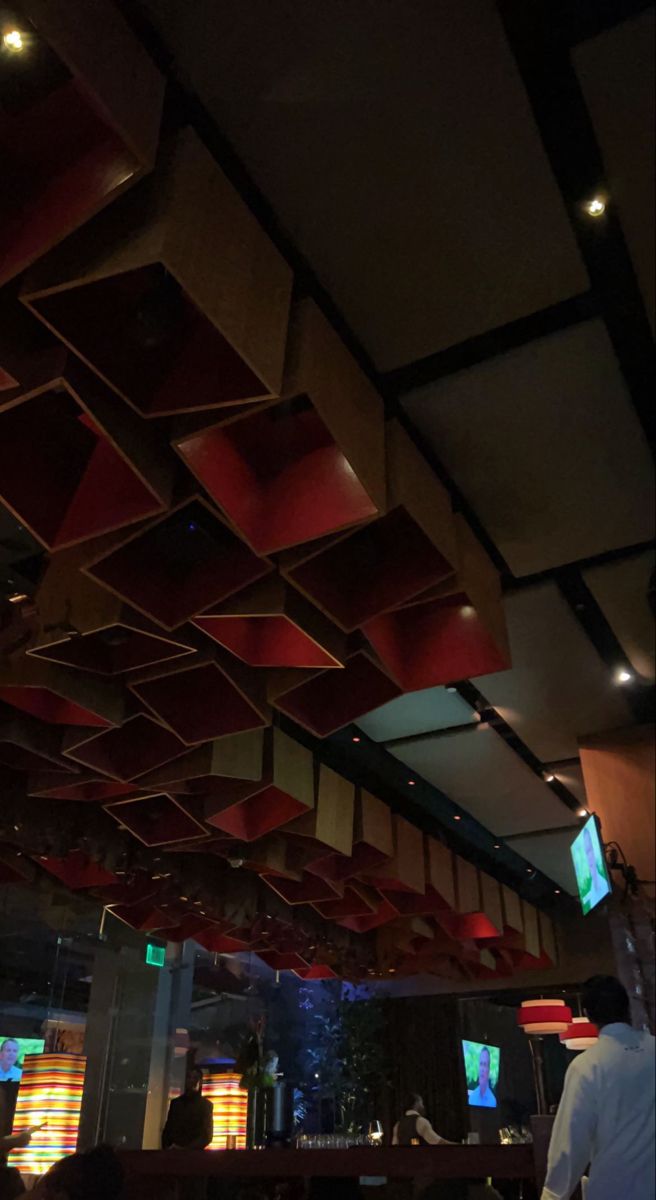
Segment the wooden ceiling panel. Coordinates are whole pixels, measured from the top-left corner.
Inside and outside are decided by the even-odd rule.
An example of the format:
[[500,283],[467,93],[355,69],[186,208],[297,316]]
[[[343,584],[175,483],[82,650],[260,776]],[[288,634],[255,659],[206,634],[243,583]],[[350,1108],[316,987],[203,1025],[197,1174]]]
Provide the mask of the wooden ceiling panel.
[[654,475],[649,449],[628,394],[602,320],[591,320],[537,341],[408,394],[404,402],[408,413],[478,515],[516,576],[524,576],[649,539],[654,535],[653,491]]
[[443,791],[454,801],[497,836],[525,833],[541,829],[561,827],[576,821],[575,816],[489,726],[479,725],[470,730],[448,732],[416,741],[402,742],[390,747],[390,752],[429,782]]
[[195,89],[290,235],[381,370],[389,370],[586,290],[589,283],[493,0],[415,0],[410,7],[402,1],[290,0],[284,7],[258,0],[245,6],[241,0],[196,0],[193,19],[176,0],[146,0],[143,7],[176,57],[181,78]]
[[382,742],[470,723],[478,721],[478,714],[457,694],[449,692],[445,687],[436,687],[405,694],[375,710],[357,722],[360,729],[375,742]]
[[507,594],[504,601],[511,643],[512,669],[477,678],[476,684],[488,702],[495,707],[520,737],[541,760],[548,763],[577,756],[580,737],[630,723],[631,718],[624,696],[569,608],[555,583],[548,583],[529,587]]
[[656,208],[654,161],[656,154],[655,135],[656,121],[654,64],[655,20],[653,6],[634,19],[623,23],[580,45],[574,50],[574,63],[604,159],[610,190],[610,203],[617,208],[652,325],[656,328],[656,277],[654,263],[656,257],[654,212]]
[[654,553],[650,551],[619,561],[598,566],[585,571],[583,577],[636,672],[644,679],[653,681],[655,676],[655,642],[654,619],[648,600],[648,590],[655,565]]

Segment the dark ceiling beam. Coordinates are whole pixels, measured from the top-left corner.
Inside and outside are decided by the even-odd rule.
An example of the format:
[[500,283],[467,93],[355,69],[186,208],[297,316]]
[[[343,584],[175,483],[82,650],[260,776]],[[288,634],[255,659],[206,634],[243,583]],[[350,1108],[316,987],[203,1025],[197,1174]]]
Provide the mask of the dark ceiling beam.
[[[656,433],[656,414],[653,403],[655,372],[654,343],[641,292],[606,175],[605,165],[571,58],[571,47],[586,26],[580,21],[568,26],[567,16],[580,6],[560,3],[555,14],[553,0],[498,0],[498,8],[553,172],[570,215],[572,227],[637,414],[650,444],[654,444]],[[587,216],[581,204],[602,190],[610,196],[604,217],[593,219]],[[616,22],[636,13],[635,4],[598,4],[605,11],[605,29],[614,15]],[[586,3],[585,10],[591,14],[592,8]]]
[[385,387],[394,394],[397,408],[403,394],[523,346],[539,338],[556,333],[599,315],[601,306],[593,292],[589,291],[470,338],[459,344],[399,367],[385,374],[384,379]]

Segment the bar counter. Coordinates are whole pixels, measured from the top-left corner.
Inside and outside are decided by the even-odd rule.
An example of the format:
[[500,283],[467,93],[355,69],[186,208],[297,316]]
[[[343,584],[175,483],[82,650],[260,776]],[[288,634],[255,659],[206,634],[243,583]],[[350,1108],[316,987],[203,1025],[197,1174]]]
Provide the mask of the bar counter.
[[308,1179],[314,1177],[386,1177],[390,1179],[411,1179],[419,1176],[440,1179],[486,1179],[535,1181],[536,1176],[533,1147],[529,1145],[453,1145],[404,1148],[400,1147],[302,1150],[276,1149],[253,1151],[125,1151],[120,1155],[129,1178],[128,1197],[156,1196],[161,1199],[170,1193],[161,1186],[179,1180],[196,1178],[273,1179]]

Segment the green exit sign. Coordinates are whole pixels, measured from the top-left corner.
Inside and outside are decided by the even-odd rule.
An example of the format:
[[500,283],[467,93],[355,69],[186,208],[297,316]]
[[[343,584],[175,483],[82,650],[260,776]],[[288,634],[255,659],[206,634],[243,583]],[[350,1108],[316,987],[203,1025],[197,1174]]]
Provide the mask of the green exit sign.
[[160,968],[165,965],[166,948],[148,942],[146,949],[146,963]]

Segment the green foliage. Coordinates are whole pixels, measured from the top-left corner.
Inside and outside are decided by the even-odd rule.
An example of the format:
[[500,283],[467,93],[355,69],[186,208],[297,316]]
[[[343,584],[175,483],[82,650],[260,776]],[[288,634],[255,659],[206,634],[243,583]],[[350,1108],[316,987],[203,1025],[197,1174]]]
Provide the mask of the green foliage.
[[[479,1083],[479,1057],[484,1044],[470,1041],[463,1041],[463,1049],[467,1086],[467,1090],[473,1090],[477,1088]],[[500,1048],[487,1046],[490,1053],[490,1074],[489,1079],[492,1090],[496,1089],[499,1077],[500,1061]]]
[[337,999],[312,1017],[312,1041],[307,1053],[308,1078],[307,1085],[324,1097],[332,1097],[335,1103],[337,1128],[345,1132],[357,1132],[372,1119],[376,1097],[389,1083],[389,1064],[386,1043],[385,1001],[381,1000],[354,1001]]

